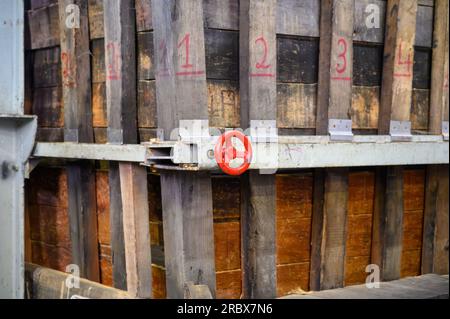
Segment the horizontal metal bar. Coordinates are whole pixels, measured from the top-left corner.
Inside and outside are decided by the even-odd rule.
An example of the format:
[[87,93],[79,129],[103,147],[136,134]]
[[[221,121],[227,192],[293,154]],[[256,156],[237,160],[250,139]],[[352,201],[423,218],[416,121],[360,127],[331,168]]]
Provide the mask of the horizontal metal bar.
[[[252,143],[254,147],[254,159],[249,169],[278,169],[338,167],[379,166],[437,164],[449,164],[449,142],[444,142],[442,136],[412,136],[412,142],[392,142],[390,136],[355,136],[353,142],[331,142],[329,136],[278,136],[278,144],[273,144],[272,152],[262,154],[259,147],[265,143]],[[183,141],[156,142],[148,142],[138,145],[91,144],[73,143],[37,143],[33,155],[35,157],[102,160],[136,162],[162,169],[203,170],[214,170],[218,168],[214,157],[204,155],[214,149],[216,139],[211,138],[203,141],[197,141],[198,147],[191,147]],[[268,158],[273,158],[269,162],[261,163]],[[167,156],[160,152],[164,147]]]
[[[385,166],[400,165],[441,164],[449,164],[449,143],[443,142],[441,137],[441,142],[408,142],[372,143],[364,142],[342,143],[321,143],[299,144],[279,144],[278,159],[278,168],[308,168],[331,167]],[[254,168],[251,164],[250,168]]]
[[36,157],[51,158],[76,159],[104,160],[113,161],[135,162],[142,163],[146,162],[147,154],[147,147],[143,145],[127,145],[105,144],[73,143],[69,142],[59,143],[46,143],[38,142],[36,145],[32,156]]

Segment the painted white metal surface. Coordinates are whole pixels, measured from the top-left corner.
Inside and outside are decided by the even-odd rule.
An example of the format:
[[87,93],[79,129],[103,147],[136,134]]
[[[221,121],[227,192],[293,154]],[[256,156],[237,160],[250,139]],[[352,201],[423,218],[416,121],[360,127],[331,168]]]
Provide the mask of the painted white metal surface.
[[35,135],[37,128],[37,117],[24,115],[24,53],[23,49],[24,15],[23,0],[1,0],[0,5],[0,299],[24,298],[24,187],[25,167],[34,144]]
[[87,159],[98,160],[119,161],[145,163],[147,155],[146,151],[148,149],[142,145],[128,145],[106,144],[99,144],[77,143],[65,142],[63,143],[37,143],[33,152],[34,157],[56,158],[75,159]]
[[24,41],[23,37],[24,23],[24,12],[22,0],[1,0],[0,3],[0,114],[23,114],[24,110],[23,106],[24,104]]
[[[329,136],[278,136],[278,143],[260,143],[251,138],[254,151],[254,155],[250,169],[290,169],[332,167],[380,166],[402,165],[449,164],[449,143],[444,141],[441,135],[431,136],[424,135],[413,136],[411,142],[393,142],[390,136],[375,136],[354,136],[353,142],[332,142]],[[165,169],[173,169],[183,166],[187,169],[210,170],[217,170],[217,164],[212,153],[218,137],[209,137],[193,143],[187,143],[183,141],[174,142],[149,142],[137,145],[88,144],[68,143],[37,143],[33,155],[37,157],[65,158],[70,159],[84,159],[137,162]],[[273,144],[270,148],[259,147],[267,144]],[[277,161],[266,161],[270,157],[276,158]],[[274,165],[267,166],[268,162]]]

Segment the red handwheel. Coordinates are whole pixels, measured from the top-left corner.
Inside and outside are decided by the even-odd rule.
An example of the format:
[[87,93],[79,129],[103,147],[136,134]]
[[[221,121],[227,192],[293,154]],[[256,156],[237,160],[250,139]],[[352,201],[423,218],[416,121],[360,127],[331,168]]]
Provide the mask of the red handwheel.
[[[218,140],[215,146],[214,155],[217,163],[223,172],[229,175],[240,175],[246,171],[250,165],[252,156],[252,149],[250,141],[243,133],[239,131],[234,130],[232,131],[228,131],[221,135]],[[238,151],[233,145],[232,141],[233,137],[238,139],[244,144],[245,151]],[[231,167],[230,162],[237,158],[243,159],[243,163],[237,167]]]

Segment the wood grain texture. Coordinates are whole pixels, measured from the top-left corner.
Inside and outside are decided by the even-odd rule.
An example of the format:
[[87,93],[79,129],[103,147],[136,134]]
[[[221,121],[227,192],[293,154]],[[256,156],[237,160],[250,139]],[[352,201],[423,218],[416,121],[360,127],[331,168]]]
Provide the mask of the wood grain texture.
[[[319,65],[319,72],[316,123],[316,134],[325,135],[329,132],[328,119],[350,119],[350,112],[352,105],[352,88],[353,70],[352,63],[346,63],[353,60],[353,23],[354,1],[335,1],[331,0],[321,2],[321,31]],[[315,170],[314,211],[312,223],[312,250],[310,280],[311,290],[328,289],[342,287],[344,283],[344,270],[346,251],[347,211],[348,199],[348,169],[341,169]]]
[[[411,105],[413,74],[414,49],[416,17],[417,13],[417,1],[407,1],[409,2],[391,0],[387,2],[386,35],[384,53],[384,59],[378,131],[379,134],[389,134],[390,121],[411,121]],[[401,265],[403,222],[403,167],[390,167],[388,168],[377,168],[376,191],[372,245],[372,262],[380,266],[381,280],[394,280],[399,278],[401,274]]]
[[[135,15],[134,0],[118,1],[103,1],[104,31],[105,36],[104,43],[106,74],[106,99],[108,124],[107,133],[107,139],[109,143],[119,144],[126,143],[137,143],[136,98]],[[110,204],[110,220],[111,242],[113,273],[114,287],[122,289],[127,289],[133,296],[150,297],[151,277],[147,273],[150,266],[150,260],[148,255],[134,250],[139,249],[147,243],[145,234],[139,235],[139,227],[132,221],[145,217],[135,215],[135,205],[139,205],[126,191],[123,187],[134,189],[142,185],[135,185],[134,182],[139,182],[139,177],[135,178],[134,174],[144,174],[141,178],[146,178],[146,172],[129,168],[127,179],[128,184],[122,181],[118,163],[110,163],[109,172]],[[124,220],[128,220],[130,229],[125,230]],[[129,238],[125,238],[124,233],[131,233]],[[125,216],[125,207],[130,215]],[[128,195],[126,199],[121,197],[124,194]],[[142,267],[146,267],[146,271],[142,272]],[[142,212],[145,216],[146,211],[144,208]]]
[[361,172],[351,172],[349,176],[348,221],[346,245],[345,278],[345,286],[364,283],[368,274],[365,272],[366,266],[370,264],[371,252],[372,226],[374,199],[375,177],[372,171],[363,171]]
[[[158,121],[158,128],[163,130],[164,138],[169,140],[171,131],[179,126],[179,120],[198,119],[208,119],[206,71],[205,66],[205,49],[202,1],[172,1],[152,0],[152,18],[154,30],[154,46],[156,54],[156,94]],[[214,297],[216,289],[213,228],[211,181],[209,174],[182,172],[164,172],[161,176],[161,182],[166,268],[166,285],[168,298],[183,298],[184,285],[188,280],[196,284],[207,284]]]
[[[151,298],[152,291],[151,256],[150,245],[148,200],[147,185],[147,168],[134,163],[119,163],[122,205],[123,211],[123,227],[125,248],[127,291],[131,296],[141,298]],[[118,235],[113,233],[112,235]]]
[[[240,64],[241,127],[248,128],[251,120],[276,120],[276,72],[277,68],[276,47],[276,1],[247,0],[240,2],[240,32],[239,36]],[[276,211],[276,192],[274,175],[264,175],[257,171],[252,171],[241,177],[242,217],[242,234],[243,294],[245,298],[274,298],[276,294]]]
[[[61,64],[63,102],[65,106],[64,140],[70,142],[76,142],[93,143],[93,136],[91,102],[91,81],[90,66],[87,3],[83,1],[62,0],[58,2],[59,12],[59,22],[61,53]],[[78,162],[80,163],[72,163],[67,166],[69,217],[71,233],[73,262],[79,265],[81,276],[94,281],[99,281],[99,267],[96,207],[95,184],[95,168],[93,162],[89,161]],[[67,16],[66,5],[74,4],[78,6],[80,11],[80,28],[68,28],[66,22]]]
[[[424,221],[422,243],[421,269],[422,273],[436,272],[441,273],[448,272],[448,198],[447,194],[448,186],[448,166],[437,165],[427,166],[426,176]],[[442,121],[448,120],[448,22],[448,1],[436,1],[435,8],[433,40],[432,59],[430,100],[429,124],[428,131],[432,134],[440,134],[442,130]]]
[[29,27],[30,37],[30,49],[34,49],[45,48],[54,46],[58,46],[60,40],[59,35],[59,22],[58,3],[53,3],[27,12],[28,16]]

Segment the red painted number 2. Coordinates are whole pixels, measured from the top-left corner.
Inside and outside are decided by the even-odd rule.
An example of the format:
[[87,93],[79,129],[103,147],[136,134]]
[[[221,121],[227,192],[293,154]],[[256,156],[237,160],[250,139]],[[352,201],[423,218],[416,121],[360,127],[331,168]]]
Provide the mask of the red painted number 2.
[[271,66],[267,64],[266,59],[267,61],[268,48],[266,40],[265,41],[264,37],[260,37],[256,39],[255,44],[261,43],[263,47],[264,50],[262,58],[259,63],[258,61],[256,64],[256,68],[259,69],[267,69]]
[[272,77],[275,75],[272,73],[270,73],[266,71],[263,71],[269,69],[272,65],[267,63],[268,51],[268,45],[266,39],[262,36],[255,40],[255,44],[256,44],[262,47],[263,51],[263,53],[259,60],[255,63],[255,68],[259,71],[255,73],[250,73],[251,78],[252,77]]

